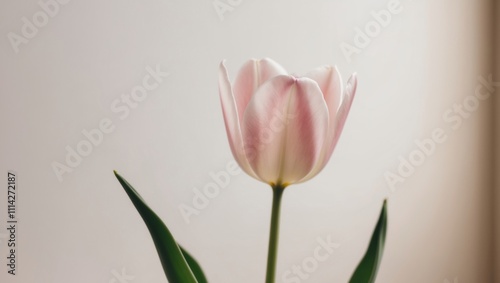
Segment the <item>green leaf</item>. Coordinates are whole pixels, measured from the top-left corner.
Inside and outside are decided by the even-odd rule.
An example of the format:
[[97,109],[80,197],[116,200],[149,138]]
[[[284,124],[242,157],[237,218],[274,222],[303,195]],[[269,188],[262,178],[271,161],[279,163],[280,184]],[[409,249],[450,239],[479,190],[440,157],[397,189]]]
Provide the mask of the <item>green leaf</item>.
[[377,273],[382,259],[386,236],[387,224],[387,200],[384,200],[383,206],[376,226],[373,233],[369,246],[364,256],[351,278],[349,283],[374,283],[376,279]]
[[188,253],[185,249],[180,246],[179,246],[186,260],[199,283],[208,283],[208,281],[205,276],[201,267],[191,254]]
[[197,280],[188,262],[192,262],[194,269],[200,269],[196,272],[201,272],[201,267],[195,262],[189,254],[186,258],[174,239],[174,238],[166,226],[158,216],[154,212],[151,208],[148,207],[144,200],[128,182],[115,171],[114,172],[115,175],[144,221],[150,233],[153,240],[167,278],[170,283],[196,283],[207,282],[202,280],[198,281]]

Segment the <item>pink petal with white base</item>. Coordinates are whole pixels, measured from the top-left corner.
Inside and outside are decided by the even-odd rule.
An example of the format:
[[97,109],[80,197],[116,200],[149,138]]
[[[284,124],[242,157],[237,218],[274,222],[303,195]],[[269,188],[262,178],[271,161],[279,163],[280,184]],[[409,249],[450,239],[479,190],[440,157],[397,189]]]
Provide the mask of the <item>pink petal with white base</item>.
[[[315,167],[304,179],[300,180],[300,182],[304,182],[316,176],[327,164],[331,156],[340,137],[356,91],[357,83],[356,73],[349,78],[346,88],[340,93],[334,94],[340,98],[340,106],[337,108],[329,108],[330,114],[330,120],[328,136],[327,140],[325,142],[325,146],[322,153],[320,162]],[[331,119],[332,112],[335,116]]]
[[241,168],[248,174],[253,177],[257,178],[257,177],[250,166],[246,157],[241,131],[238,113],[231,86],[223,60],[220,65],[219,72],[219,92],[228,139],[232,153]]
[[273,184],[282,182],[287,184],[296,182],[305,177],[314,167],[320,156],[323,144],[327,134],[328,118],[328,110],[321,91],[317,83],[307,78],[297,79],[291,76],[278,76],[267,82],[259,88],[248,104],[242,123],[243,138],[246,146],[253,149],[254,153],[248,159],[251,167],[261,180]]

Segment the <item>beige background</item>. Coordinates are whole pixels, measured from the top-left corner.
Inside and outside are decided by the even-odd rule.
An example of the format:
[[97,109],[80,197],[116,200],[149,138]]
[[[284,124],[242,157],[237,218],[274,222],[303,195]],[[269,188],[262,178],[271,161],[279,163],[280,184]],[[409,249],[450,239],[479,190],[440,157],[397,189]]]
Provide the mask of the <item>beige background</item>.
[[[384,197],[389,199],[389,226],[386,250],[377,283],[493,282],[493,218],[492,97],[482,102],[455,131],[441,116],[475,92],[479,76],[487,77],[493,71],[493,1],[399,1],[403,9],[363,48],[348,61],[340,47],[343,42],[352,45],[357,28],[363,28],[373,20],[371,13],[386,9],[390,0],[364,1],[230,1],[235,6],[220,19],[211,1],[73,1],[59,6],[59,10],[16,54],[7,33],[21,34],[22,20],[42,10],[37,2],[2,1],[0,5],[0,85],[1,175],[11,168],[18,172],[18,276],[6,275],[6,230],[0,230],[0,282],[119,282],[114,275],[123,271],[134,279],[125,282],[167,282],[145,226],[111,172],[115,168],[131,182],[168,225],[179,242],[198,258],[211,282],[263,282],[272,190],[242,173],[232,176],[229,184],[187,223],[178,209],[181,204],[192,205],[193,188],[201,189],[211,181],[210,173],[222,172],[232,159],[225,133],[217,90],[217,66],[225,58],[232,78],[245,59],[268,57],[275,59],[291,72],[301,74],[323,64],[337,64],[345,79],[356,70],[359,78],[358,93],[343,134],[330,163],[320,175],[307,183],[288,188],[284,197],[278,267],[279,283],[282,274],[312,255],[319,237],[337,242],[340,246],[302,282],[347,282],[366,247]],[[80,131],[96,128],[105,117],[111,120],[115,129],[59,183],[51,163],[65,163],[66,146],[74,147],[85,138]],[[436,128],[441,128],[448,138],[402,183],[392,193],[384,177],[387,171],[396,172],[400,161],[417,149],[414,141],[428,139]],[[158,66],[170,75],[123,119],[110,108],[116,99],[141,84],[148,66]],[[6,193],[0,193],[0,219],[2,228],[6,220]]]

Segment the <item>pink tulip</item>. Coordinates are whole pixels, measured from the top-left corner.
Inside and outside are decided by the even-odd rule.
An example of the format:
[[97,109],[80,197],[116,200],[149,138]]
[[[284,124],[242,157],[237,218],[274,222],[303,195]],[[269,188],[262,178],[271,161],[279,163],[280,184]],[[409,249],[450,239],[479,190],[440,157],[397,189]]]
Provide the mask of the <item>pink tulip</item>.
[[226,129],[231,150],[240,167],[249,175],[272,186],[280,186],[285,187],[291,184],[303,182],[317,175],[325,166],[330,158],[341,133],[355,94],[357,83],[356,74],[351,75],[344,90],[340,74],[336,67],[324,66],[314,70],[303,77],[290,76],[284,68],[274,61],[268,58],[260,60],[252,59],[245,63],[237,75],[232,86],[223,61],[220,65],[219,78],[219,89]]

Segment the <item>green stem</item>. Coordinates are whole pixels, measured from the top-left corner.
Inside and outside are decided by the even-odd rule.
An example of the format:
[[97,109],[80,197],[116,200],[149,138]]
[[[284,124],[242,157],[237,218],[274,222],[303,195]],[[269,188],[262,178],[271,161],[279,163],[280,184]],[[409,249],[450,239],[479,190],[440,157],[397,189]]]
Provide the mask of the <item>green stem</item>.
[[273,191],[273,197],[272,210],[270,230],[269,245],[268,252],[267,271],[266,276],[266,283],[274,283],[275,280],[278,244],[279,231],[280,213],[280,208],[282,195],[284,191],[285,187],[281,185],[276,185],[272,187]]

